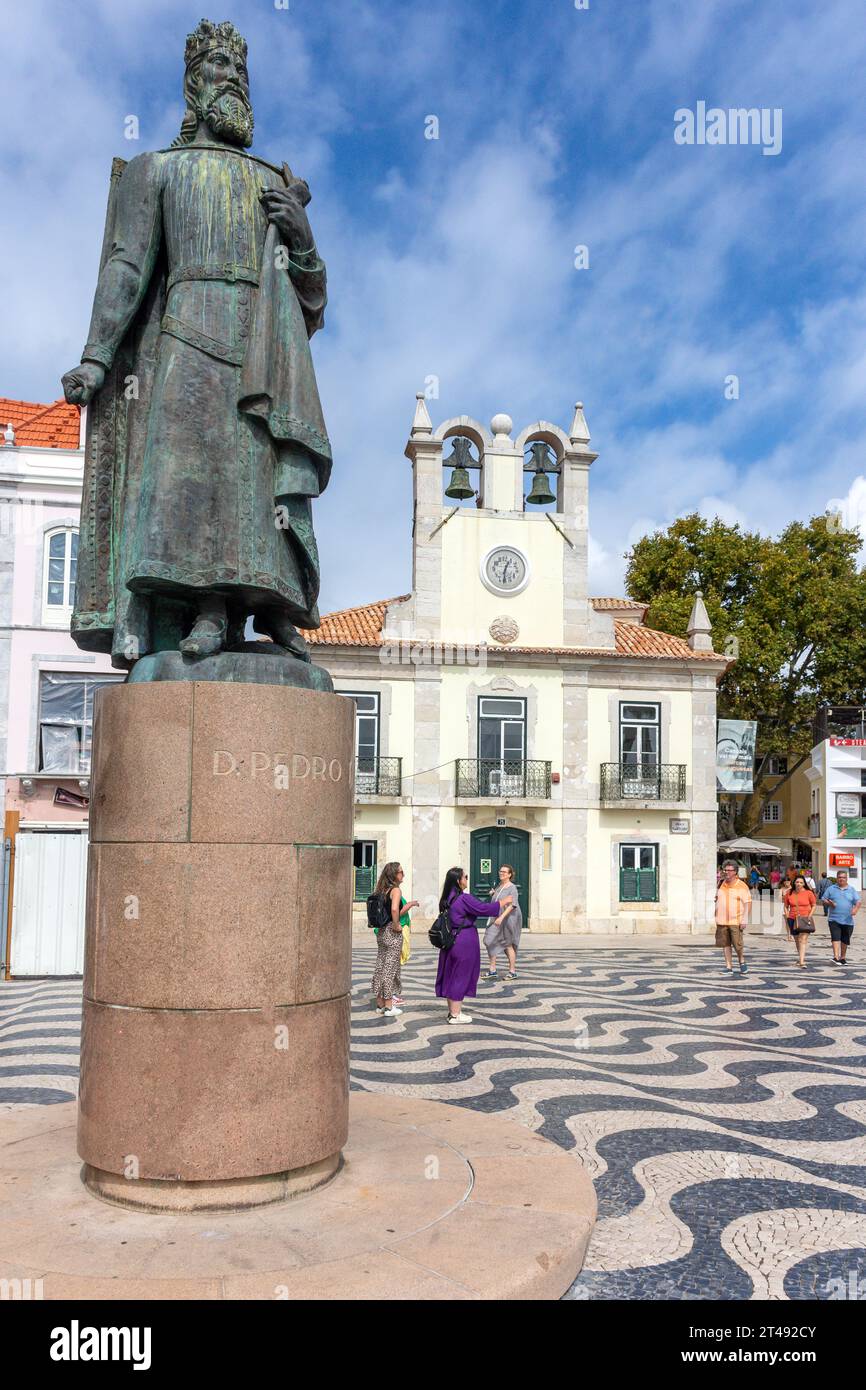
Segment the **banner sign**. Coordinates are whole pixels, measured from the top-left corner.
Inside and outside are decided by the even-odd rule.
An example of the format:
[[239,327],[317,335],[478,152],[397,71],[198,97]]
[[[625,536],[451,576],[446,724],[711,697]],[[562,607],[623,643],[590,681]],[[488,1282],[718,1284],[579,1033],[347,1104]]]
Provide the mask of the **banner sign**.
[[836,812],[838,818],[859,818],[861,810],[860,793],[836,793]]
[[852,853],[831,853],[829,859],[831,867],[849,867],[853,868],[855,864],[855,855]]
[[753,789],[753,777],[757,728],[757,721],[719,719],[717,733],[717,763],[716,770],[718,790],[736,793],[751,793]]
[[866,840],[866,818],[860,817],[837,818],[837,837],[861,840]]
[[829,741],[831,747],[866,747],[866,739],[862,738],[851,738],[831,737]]

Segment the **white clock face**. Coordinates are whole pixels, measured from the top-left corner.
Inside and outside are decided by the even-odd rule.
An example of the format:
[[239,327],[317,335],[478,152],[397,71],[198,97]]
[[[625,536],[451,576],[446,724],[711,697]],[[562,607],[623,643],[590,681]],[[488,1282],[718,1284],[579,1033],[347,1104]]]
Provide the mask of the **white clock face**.
[[490,551],[485,557],[482,563],[481,574],[482,580],[489,589],[498,594],[515,594],[520,592],[529,581],[529,567],[527,559],[518,549],[508,546],[499,546]]

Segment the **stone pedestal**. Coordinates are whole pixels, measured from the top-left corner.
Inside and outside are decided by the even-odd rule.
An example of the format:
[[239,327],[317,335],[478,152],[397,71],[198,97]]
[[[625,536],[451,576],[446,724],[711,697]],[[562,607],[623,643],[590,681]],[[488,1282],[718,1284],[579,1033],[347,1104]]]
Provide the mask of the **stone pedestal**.
[[307,1190],[334,1175],[347,1134],[354,730],[352,704],[341,696],[274,686],[170,681],[105,688],[96,699],[78,1144],[88,1186],[111,1201],[157,1209],[226,1208],[259,1204]]

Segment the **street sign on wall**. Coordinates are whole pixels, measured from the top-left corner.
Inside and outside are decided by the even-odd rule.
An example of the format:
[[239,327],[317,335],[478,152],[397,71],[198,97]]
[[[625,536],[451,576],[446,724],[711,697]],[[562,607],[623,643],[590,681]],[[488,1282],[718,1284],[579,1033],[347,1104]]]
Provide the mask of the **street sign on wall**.
[[829,856],[830,867],[854,867],[855,863],[855,855],[852,853],[831,853]]

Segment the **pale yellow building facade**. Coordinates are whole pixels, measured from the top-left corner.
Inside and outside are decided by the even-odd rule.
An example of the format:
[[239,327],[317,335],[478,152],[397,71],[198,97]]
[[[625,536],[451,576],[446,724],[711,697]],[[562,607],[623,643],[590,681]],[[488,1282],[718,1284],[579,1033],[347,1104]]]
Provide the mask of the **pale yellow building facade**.
[[[528,928],[540,932],[657,933],[710,931],[716,865],[715,687],[726,660],[711,651],[708,619],[699,595],[686,641],[644,627],[644,606],[621,598],[591,598],[588,591],[588,485],[593,453],[582,407],[578,406],[569,432],[542,420],[516,433],[509,416],[495,415],[489,429],[465,415],[434,427],[421,395],[406,452],[413,469],[413,593],[328,615],[310,639],[314,661],[330,670],[337,690],[355,700],[357,731],[355,850],[357,912],[383,863],[398,859],[406,871],[407,896],[421,900],[412,924],[421,930],[435,916],[444,873],[454,864],[465,866],[473,893],[486,894],[502,861],[513,864]],[[539,507],[526,500],[527,493],[550,498]]]

